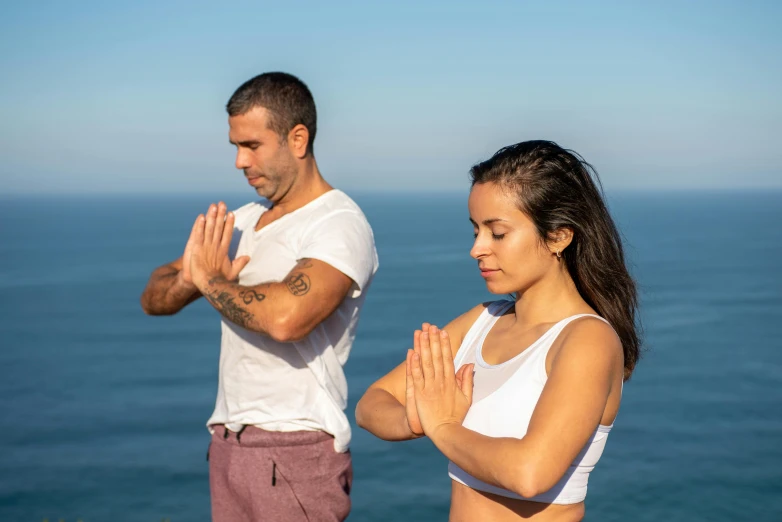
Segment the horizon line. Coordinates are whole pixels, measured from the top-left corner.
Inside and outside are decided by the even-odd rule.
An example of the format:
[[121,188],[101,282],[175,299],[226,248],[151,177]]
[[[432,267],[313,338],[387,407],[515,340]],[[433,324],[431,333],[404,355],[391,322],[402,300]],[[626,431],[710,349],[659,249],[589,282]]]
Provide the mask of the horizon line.
[[[0,199],[7,199],[17,197],[137,197],[171,197],[206,196],[213,195],[255,198],[259,196],[246,191],[192,190],[187,191],[167,190],[157,191],[94,191],[78,192],[74,191],[62,192],[35,192],[31,191],[7,192],[0,194]],[[683,194],[700,193],[704,194],[725,193],[752,193],[772,191],[777,192],[782,192],[782,185],[768,185],[768,186],[680,187],[618,187],[604,190],[605,195],[618,194],[672,194],[679,193]],[[409,189],[367,188],[333,187],[344,192],[359,195],[459,195],[470,192],[469,186],[462,189],[449,188],[437,189],[432,188],[413,190]]]

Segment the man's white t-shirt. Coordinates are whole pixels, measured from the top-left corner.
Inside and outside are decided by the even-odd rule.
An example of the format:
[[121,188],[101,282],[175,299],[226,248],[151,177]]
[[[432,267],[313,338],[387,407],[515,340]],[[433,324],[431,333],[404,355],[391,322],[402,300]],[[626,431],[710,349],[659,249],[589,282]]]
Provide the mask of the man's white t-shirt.
[[240,274],[239,284],[251,286],[266,282],[281,282],[300,259],[309,258],[326,262],[352,279],[353,285],[336,311],[320,324],[304,339],[290,343],[280,343],[223,319],[216,408],[206,425],[223,424],[236,432],[247,424],[271,431],[320,430],[335,436],[335,451],[346,452],[352,435],[345,411],[347,404],[347,384],[343,369],[355,337],[361,307],[372,279],[378,267],[378,259],[371,227],[357,204],[343,192],[334,189],[298,209],[255,231],[258,219],[271,205],[265,202],[250,203],[235,211],[235,227],[231,257],[250,255],[250,261]]

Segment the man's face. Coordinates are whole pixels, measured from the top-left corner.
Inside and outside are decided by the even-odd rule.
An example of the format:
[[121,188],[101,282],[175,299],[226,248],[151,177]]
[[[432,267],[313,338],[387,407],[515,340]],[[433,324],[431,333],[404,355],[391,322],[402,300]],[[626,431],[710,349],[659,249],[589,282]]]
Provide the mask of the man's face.
[[287,137],[281,137],[268,126],[270,114],[264,107],[255,107],[245,114],[229,117],[229,141],[237,147],[236,168],[243,170],[249,184],[254,187],[258,195],[275,203],[285,195],[296,180],[298,170],[295,159],[288,148]]

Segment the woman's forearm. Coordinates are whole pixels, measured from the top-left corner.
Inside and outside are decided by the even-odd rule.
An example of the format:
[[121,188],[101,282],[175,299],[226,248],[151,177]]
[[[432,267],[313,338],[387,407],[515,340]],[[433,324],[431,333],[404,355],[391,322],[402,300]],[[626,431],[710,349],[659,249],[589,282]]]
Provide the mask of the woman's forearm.
[[370,388],[359,401],[356,408],[356,418],[357,424],[379,438],[388,441],[402,441],[421,437],[411,431],[407,419],[404,406],[391,393],[379,388]]
[[525,447],[525,440],[506,437],[499,438],[486,436],[468,429],[458,424],[446,424],[429,434],[431,440],[442,453],[456,465],[474,477],[486,483],[512,491],[524,497],[531,497],[539,494],[542,485],[536,464],[537,459]]

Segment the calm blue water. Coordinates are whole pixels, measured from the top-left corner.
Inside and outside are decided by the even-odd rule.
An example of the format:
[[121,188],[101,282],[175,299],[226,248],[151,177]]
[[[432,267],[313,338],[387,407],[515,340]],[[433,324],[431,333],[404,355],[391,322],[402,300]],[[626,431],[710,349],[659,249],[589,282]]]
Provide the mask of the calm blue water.
[[[95,522],[209,521],[206,421],[214,404],[219,341],[217,315],[207,304],[197,303],[172,319],[144,317],[137,301],[151,269],[180,255],[193,217],[210,202],[203,196],[0,199],[0,331],[3,337],[0,352],[0,522],[56,520]],[[747,194],[617,194],[609,201],[629,244],[629,254],[642,289],[647,353],[626,389],[622,409],[602,460],[590,481],[586,520],[683,521],[782,520],[782,218],[782,193]],[[464,196],[357,196],[375,230],[382,265],[367,300],[353,354],[346,368],[351,389],[350,417],[358,397],[373,380],[402,360],[413,329],[425,319],[441,325],[488,296],[468,252],[472,239]],[[385,443],[355,428],[353,446],[355,476],[353,521],[445,520],[450,496],[445,462],[428,441]],[[226,198],[237,206],[245,200]]]

